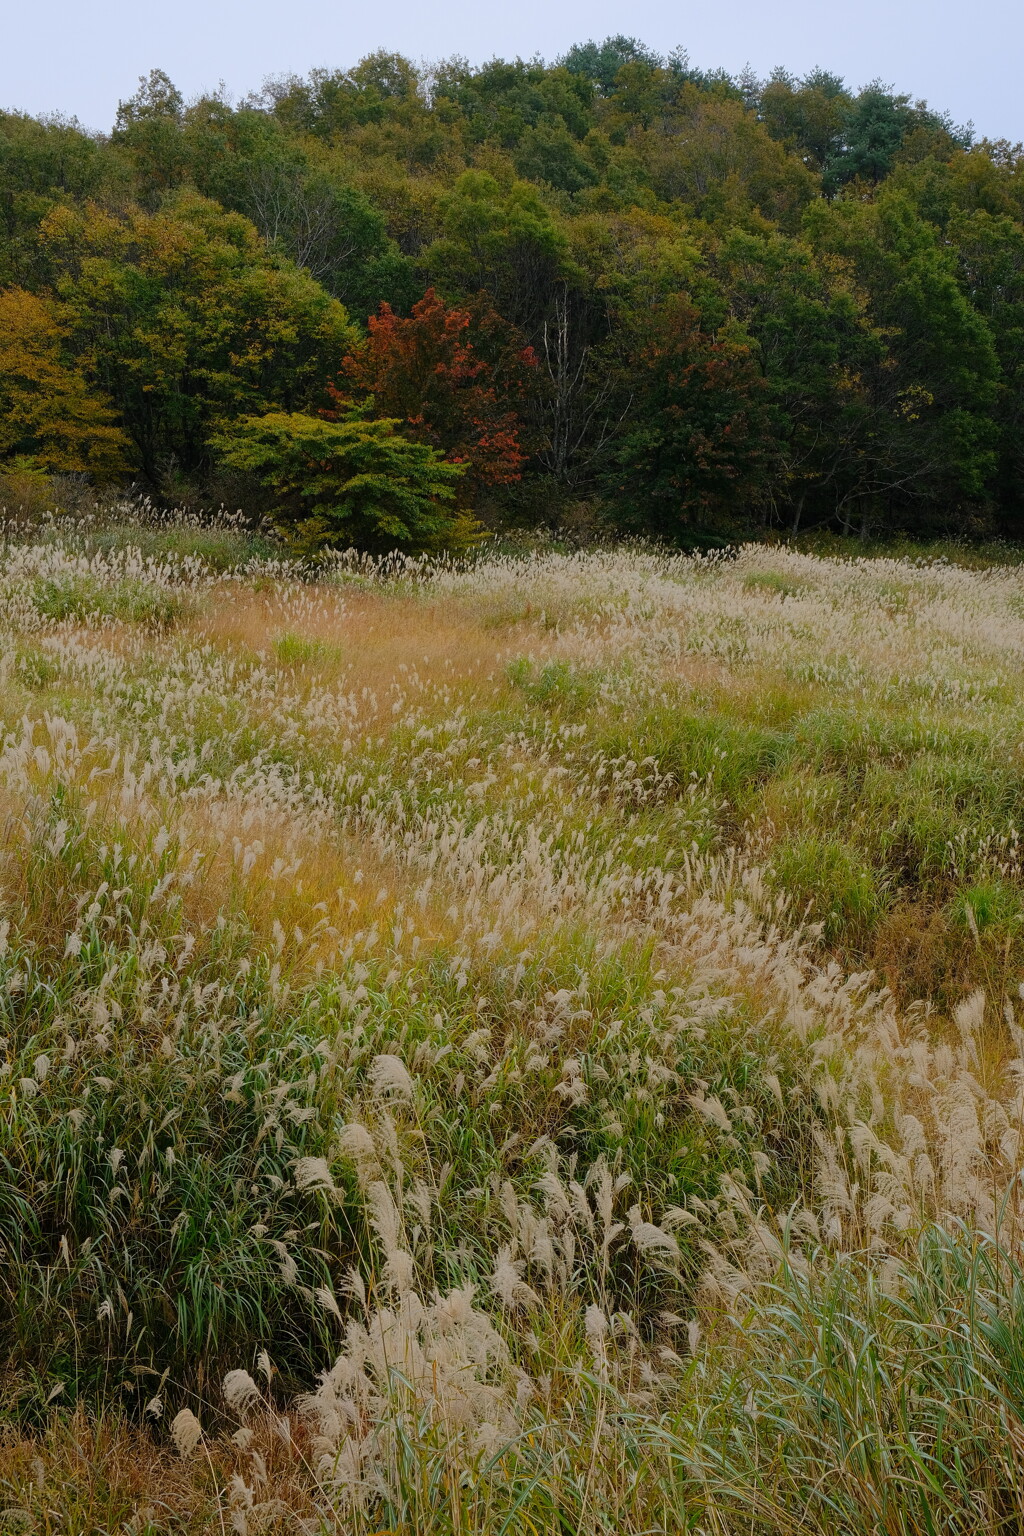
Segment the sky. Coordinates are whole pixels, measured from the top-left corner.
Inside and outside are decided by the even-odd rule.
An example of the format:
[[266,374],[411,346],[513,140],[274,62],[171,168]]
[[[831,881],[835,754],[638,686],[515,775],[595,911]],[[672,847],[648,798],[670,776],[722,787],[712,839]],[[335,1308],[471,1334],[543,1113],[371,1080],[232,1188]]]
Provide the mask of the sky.
[[156,66],[165,70],[187,97],[224,85],[235,99],[257,89],[266,76],[348,66],[377,47],[432,61],[458,53],[476,64],[496,55],[554,58],[575,42],[623,32],[664,53],[682,44],[695,66],[739,72],[748,62],[762,77],[780,63],[798,75],[818,65],[843,75],[854,88],[876,78],[950,113],[958,124],[972,120],[978,137],[1024,139],[1024,98],[1019,85],[1024,23],[1022,0],[996,0],[974,14],[958,0],[859,0],[856,5],[829,0],[724,0],[676,5],[660,0],[449,0],[443,5],[404,0],[221,0],[0,0],[0,108],[75,116],[89,129],[110,129],[118,101],[133,94],[139,76]]

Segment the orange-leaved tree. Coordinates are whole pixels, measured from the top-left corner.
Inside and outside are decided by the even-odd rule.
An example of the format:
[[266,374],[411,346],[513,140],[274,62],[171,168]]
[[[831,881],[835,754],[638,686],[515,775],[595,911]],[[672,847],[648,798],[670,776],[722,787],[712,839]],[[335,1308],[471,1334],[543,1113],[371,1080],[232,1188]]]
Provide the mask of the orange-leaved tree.
[[369,322],[369,335],[344,361],[339,381],[329,391],[342,410],[347,396],[372,397],[374,414],[403,421],[405,434],[443,452],[449,460],[467,465],[460,489],[463,500],[474,500],[483,490],[518,480],[527,457],[520,412],[538,361],[519,331],[497,312],[485,294],[479,294],[463,306],[448,305],[431,287],[407,317],[400,317],[385,303]]
[[68,327],[60,305],[17,286],[0,291],[0,461],[16,460],[23,466],[53,472],[85,472],[103,480],[117,475],[127,468],[129,444],[106,397],[90,385],[77,361],[66,350]]

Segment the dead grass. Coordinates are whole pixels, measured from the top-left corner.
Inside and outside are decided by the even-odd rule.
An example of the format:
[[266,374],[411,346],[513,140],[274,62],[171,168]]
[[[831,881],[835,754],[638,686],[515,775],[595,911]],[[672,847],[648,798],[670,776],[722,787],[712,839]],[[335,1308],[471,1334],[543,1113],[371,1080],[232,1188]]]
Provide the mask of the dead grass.
[[337,682],[385,696],[389,687],[411,671],[425,683],[436,687],[503,682],[503,653],[495,650],[494,637],[460,605],[356,589],[305,586],[284,595],[231,587],[212,594],[209,604],[191,626],[192,638],[244,653],[267,655],[274,639],[288,632],[324,646],[324,658],[309,667],[319,682]]
[[70,1416],[54,1414],[44,1432],[30,1437],[9,1437],[0,1442],[0,1526],[7,1532],[79,1533],[91,1536],[133,1532],[205,1534],[219,1529],[220,1484],[215,1470],[185,1464],[173,1451],[156,1443],[147,1433],[110,1414],[94,1419],[82,1408]]

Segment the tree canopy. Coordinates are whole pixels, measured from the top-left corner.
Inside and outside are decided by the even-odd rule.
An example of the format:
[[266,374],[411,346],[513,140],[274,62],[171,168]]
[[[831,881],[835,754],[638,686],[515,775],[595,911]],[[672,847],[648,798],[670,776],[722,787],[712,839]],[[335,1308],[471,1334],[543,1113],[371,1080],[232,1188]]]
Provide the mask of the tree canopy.
[[[392,422],[378,442],[431,450],[420,466],[461,465],[427,497],[498,521],[549,518],[583,498],[624,527],[687,543],[730,538],[759,527],[928,532],[956,527],[1020,536],[1024,466],[1024,148],[981,140],[940,111],[877,80],[856,91],[823,68],[799,78],[780,67],[767,79],[696,68],[682,48],[665,58],[630,35],[580,42],[557,60],[447,60],[427,68],[382,50],[352,66],[269,80],[259,94],[233,104],[222,92],[190,100],[157,68],[121,103],[110,135],[89,134],[73,121],[0,112],[0,305],[7,322],[0,350],[0,462],[141,479],[154,494],[208,494],[221,468],[252,464],[253,421],[305,419],[346,433]],[[337,523],[366,538],[386,538],[387,519],[349,512]]]
[[474,531],[471,519],[456,517],[452,505],[463,466],[447,462],[434,448],[401,437],[396,419],[367,419],[351,409],[333,421],[300,413],[275,412],[240,418],[212,441],[228,465],[250,473],[273,490],[275,517],[302,549],[356,545],[373,550],[400,548],[419,550],[470,540]]

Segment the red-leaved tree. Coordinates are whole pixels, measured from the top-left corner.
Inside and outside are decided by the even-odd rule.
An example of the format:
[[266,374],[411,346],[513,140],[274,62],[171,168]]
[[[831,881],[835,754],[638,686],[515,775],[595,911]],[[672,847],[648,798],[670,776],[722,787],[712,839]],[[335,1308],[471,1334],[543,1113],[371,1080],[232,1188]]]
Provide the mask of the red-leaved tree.
[[484,293],[462,307],[446,304],[431,287],[406,319],[396,315],[386,303],[369,322],[369,335],[359,349],[345,357],[338,383],[329,389],[335,401],[373,396],[373,415],[403,420],[407,435],[441,450],[448,459],[468,465],[460,488],[464,499],[473,500],[483,490],[518,480],[527,456],[520,413],[538,361],[519,331],[496,311]]

